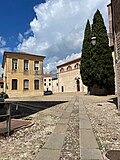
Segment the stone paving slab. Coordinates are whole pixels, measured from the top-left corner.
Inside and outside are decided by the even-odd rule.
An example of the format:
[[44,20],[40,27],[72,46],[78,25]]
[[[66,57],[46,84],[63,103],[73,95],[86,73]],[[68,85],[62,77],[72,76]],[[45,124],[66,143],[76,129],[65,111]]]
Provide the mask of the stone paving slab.
[[54,133],[65,133],[67,129],[68,125],[66,124],[57,124],[57,125],[54,130]]
[[49,138],[43,147],[43,149],[53,149],[58,150],[62,148],[63,142],[65,137],[65,133],[52,133],[52,136],[51,134]]
[[66,119],[67,117],[67,120],[70,116],[71,112],[67,112],[65,111],[61,117],[61,119]]
[[73,108],[73,104],[72,106],[67,107],[66,112],[72,112]]
[[59,120],[58,123],[59,124],[68,124],[69,120],[68,118],[63,118]]
[[79,132],[80,136],[80,152],[81,160],[103,160],[102,156],[100,151],[96,140],[93,132],[89,117],[88,116],[85,108],[82,99],[79,99],[79,122],[80,128]]
[[82,120],[86,120],[90,122],[90,120],[88,116],[89,115],[84,114],[86,115],[81,114],[83,115],[79,114],[79,119]]
[[45,149],[41,149],[36,158],[34,159],[37,160],[58,160],[60,155],[60,150],[55,150]]
[[92,130],[90,129],[81,129],[80,134],[80,142],[81,148],[93,149],[91,148],[95,149],[98,148],[98,144],[97,143],[94,135]]
[[89,120],[85,119],[81,119],[80,122],[80,129],[91,129],[91,124]]
[[103,160],[102,155],[101,157],[101,153],[99,149],[90,149],[82,148],[81,151],[81,160]]

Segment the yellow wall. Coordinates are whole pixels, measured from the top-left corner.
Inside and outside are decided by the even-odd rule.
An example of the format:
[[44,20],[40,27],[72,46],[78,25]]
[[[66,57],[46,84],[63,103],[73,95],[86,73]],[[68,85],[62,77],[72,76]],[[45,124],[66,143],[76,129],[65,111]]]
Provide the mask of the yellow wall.
[[[5,59],[4,72],[4,85],[5,83],[7,84],[7,88],[4,88],[4,90],[9,96],[10,97],[16,97],[29,96],[33,96],[42,95],[43,93],[43,58],[41,57],[36,56],[32,55],[26,55],[18,53],[16,54],[11,53],[13,54],[8,53]],[[18,68],[16,70],[12,70],[12,58],[17,59],[18,61]],[[17,90],[12,90],[12,79],[17,79],[18,81],[18,86]],[[29,90],[24,90],[23,87],[23,81],[24,79],[28,79],[29,81]],[[29,70],[24,70],[24,60],[29,60]],[[39,80],[39,90],[34,90],[34,80]],[[39,69],[38,71],[34,71],[34,61],[39,61]]]

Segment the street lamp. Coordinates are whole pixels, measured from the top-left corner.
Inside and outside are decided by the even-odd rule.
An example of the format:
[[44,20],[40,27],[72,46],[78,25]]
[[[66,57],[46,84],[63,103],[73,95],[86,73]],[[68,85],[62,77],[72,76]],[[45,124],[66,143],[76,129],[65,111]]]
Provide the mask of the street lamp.
[[92,45],[95,46],[96,42],[96,37],[92,37],[91,40]]

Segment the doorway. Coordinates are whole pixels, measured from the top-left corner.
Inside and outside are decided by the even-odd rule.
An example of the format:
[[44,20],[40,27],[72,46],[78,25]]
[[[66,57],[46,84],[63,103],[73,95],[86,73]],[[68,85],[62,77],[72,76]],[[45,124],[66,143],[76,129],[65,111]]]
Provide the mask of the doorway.
[[76,82],[77,84],[77,91],[80,91],[80,82],[78,78]]
[[64,87],[62,85],[61,90],[62,88],[62,92],[64,92]]

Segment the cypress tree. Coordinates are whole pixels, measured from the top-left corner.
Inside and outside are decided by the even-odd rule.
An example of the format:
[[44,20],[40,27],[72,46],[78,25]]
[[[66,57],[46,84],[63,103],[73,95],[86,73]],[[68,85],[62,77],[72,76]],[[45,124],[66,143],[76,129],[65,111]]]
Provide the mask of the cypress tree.
[[114,93],[114,87],[115,89],[114,82],[114,70],[113,65],[112,52],[109,46],[109,44],[106,27],[105,26],[103,18],[99,10],[97,10],[93,18],[92,33],[92,37],[96,37],[96,42],[95,46],[92,46],[91,53],[91,57],[90,62],[91,66],[92,82],[92,86],[96,85],[95,84],[101,88],[107,89],[106,90],[109,95],[110,93]]
[[90,63],[90,59],[91,43],[91,31],[90,24],[89,20],[87,20],[86,27],[84,33],[84,38],[82,48],[82,54],[81,58],[80,71],[81,77],[84,85],[88,86],[88,91],[89,89],[90,84],[91,86],[91,77],[90,79],[91,75],[90,76],[91,72]]

